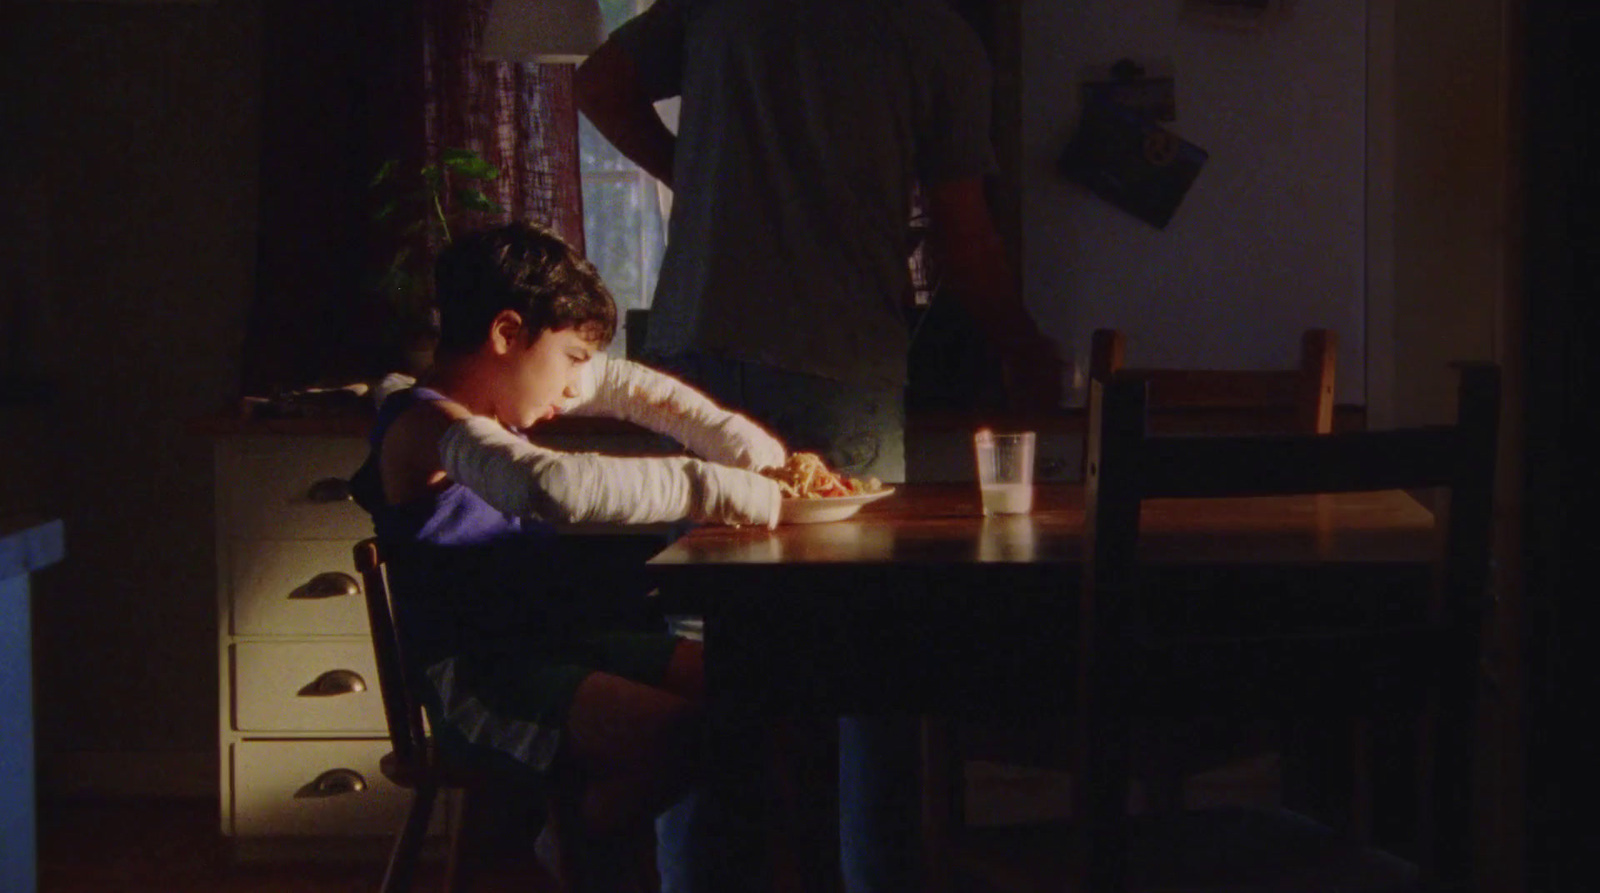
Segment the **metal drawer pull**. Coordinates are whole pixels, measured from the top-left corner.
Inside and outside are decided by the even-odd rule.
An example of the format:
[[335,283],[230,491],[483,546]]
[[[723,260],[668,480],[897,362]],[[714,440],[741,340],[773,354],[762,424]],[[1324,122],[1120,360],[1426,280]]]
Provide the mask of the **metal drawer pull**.
[[300,697],[328,697],[363,692],[367,690],[367,685],[363,677],[357,672],[346,669],[337,669],[324,672],[297,692]]
[[323,772],[313,780],[296,791],[294,795],[295,799],[306,799],[327,798],[364,792],[367,788],[367,783],[364,777],[357,771],[345,768],[335,768]]
[[349,480],[336,477],[329,477],[317,481],[311,485],[306,494],[308,500],[312,502],[323,503],[344,502],[352,499],[352,493]]
[[289,599],[318,599],[357,595],[361,593],[360,585],[353,576],[342,572],[324,572],[317,575],[307,582],[290,593]]

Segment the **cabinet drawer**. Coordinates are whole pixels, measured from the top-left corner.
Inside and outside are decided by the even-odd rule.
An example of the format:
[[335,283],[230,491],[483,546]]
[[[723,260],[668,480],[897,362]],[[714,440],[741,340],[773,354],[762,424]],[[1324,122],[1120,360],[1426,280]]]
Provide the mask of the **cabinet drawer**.
[[369,628],[359,577],[355,573],[351,552],[355,539],[332,540],[236,540],[227,542],[230,586],[231,632],[235,635],[367,635]]
[[358,468],[368,454],[365,442],[358,438],[249,438],[226,443],[219,454],[219,480],[225,488],[222,498],[225,530],[234,538],[358,539],[372,534],[371,520],[348,496],[343,484]]
[[[387,740],[244,741],[232,746],[234,834],[240,836],[356,836],[393,834],[399,827],[409,807],[412,792],[389,783],[379,769],[379,760],[389,749]],[[443,799],[436,804],[430,831],[437,834],[445,828]]]
[[244,642],[233,645],[234,717],[237,730],[247,732],[334,732],[385,733],[386,727],[372,646],[368,641],[337,642]]

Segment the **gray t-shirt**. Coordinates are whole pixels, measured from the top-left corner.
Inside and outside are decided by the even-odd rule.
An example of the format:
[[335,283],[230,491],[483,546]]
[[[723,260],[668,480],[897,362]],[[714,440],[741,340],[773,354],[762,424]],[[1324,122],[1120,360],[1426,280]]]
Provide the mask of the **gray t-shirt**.
[[912,184],[981,177],[996,169],[989,131],[990,72],[981,41],[944,0],[658,0],[651,9],[618,29],[613,37],[634,62],[652,98],[682,96],[667,249],[653,305],[646,352],[660,357],[698,351],[854,383],[879,386],[905,384],[908,343],[904,310],[911,285],[907,263]]

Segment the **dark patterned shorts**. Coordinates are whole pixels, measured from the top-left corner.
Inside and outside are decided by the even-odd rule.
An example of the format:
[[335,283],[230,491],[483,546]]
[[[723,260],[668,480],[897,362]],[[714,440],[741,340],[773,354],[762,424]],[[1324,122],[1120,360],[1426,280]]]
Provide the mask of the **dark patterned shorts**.
[[664,633],[620,631],[594,634],[552,649],[542,643],[519,649],[502,644],[491,650],[451,657],[427,667],[424,673],[429,683],[423,695],[436,741],[452,760],[491,769],[522,768],[541,774],[548,770],[558,753],[569,710],[581,683],[593,672],[607,673],[647,685],[660,686],[680,638]]

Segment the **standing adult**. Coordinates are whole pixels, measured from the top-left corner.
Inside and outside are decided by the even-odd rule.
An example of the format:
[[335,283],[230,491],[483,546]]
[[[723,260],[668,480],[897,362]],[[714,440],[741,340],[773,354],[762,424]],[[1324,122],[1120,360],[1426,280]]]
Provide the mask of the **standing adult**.
[[[1060,356],[1031,319],[988,209],[983,180],[997,169],[990,139],[991,74],[981,42],[961,17],[942,0],[659,0],[622,26],[577,70],[578,107],[620,151],[673,190],[667,246],[652,307],[645,357],[764,424],[795,450],[818,451],[836,470],[904,481],[904,393],[907,377],[911,197],[919,186],[932,223],[931,246],[971,316],[1003,361],[1009,400],[1018,407],[1058,405],[1062,381]],[[851,892],[911,890],[914,880],[914,723],[848,718],[840,726],[841,849],[846,885]],[[658,116],[655,101],[681,97],[676,134]]]
[[[1060,360],[1023,307],[1020,288],[988,211],[983,180],[996,169],[990,135],[990,75],[982,43],[944,0],[662,0],[623,26],[578,69],[579,108],[620,151],[674,190],[666,251],[652,307],[645,355],[765,423],[797,450],[815,449],[841,470],[903,480],[903,393],[907,377],[910,221],[913,188],[920,183],[932,222],[931,245],[970,313],[1006,365],[1008,392],[1017,405],[1057,405],[1061,384]],[[663,123],[652,102],[681,96],[677,135]]]

